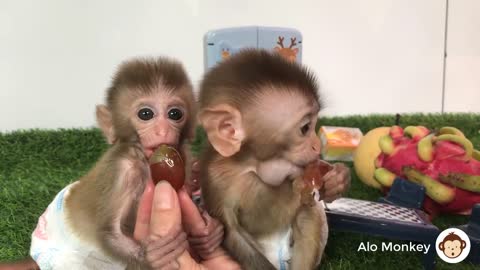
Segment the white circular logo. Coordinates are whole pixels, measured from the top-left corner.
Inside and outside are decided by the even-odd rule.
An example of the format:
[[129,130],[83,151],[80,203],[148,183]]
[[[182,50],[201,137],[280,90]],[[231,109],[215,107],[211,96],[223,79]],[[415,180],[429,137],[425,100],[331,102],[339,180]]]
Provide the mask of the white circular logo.
[[436,250],[439,257],[444,261],[448,263],[458,263],[464,260],[468,256],[471,247],[469,237],[462,230],[454,228],[450,228],[441,232],[437,238],[436,243]]

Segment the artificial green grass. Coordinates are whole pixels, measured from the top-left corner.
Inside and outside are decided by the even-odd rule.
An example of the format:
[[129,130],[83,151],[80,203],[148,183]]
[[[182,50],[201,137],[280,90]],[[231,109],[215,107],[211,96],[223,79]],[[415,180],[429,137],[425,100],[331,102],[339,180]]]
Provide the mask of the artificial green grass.
[[[23,258],[28,255],[31,233],[34,229],[38,218],[46,208],[58,191],[67,184],[77,179],[88,171],[107,147],[99,130],[91,129],[53,130],[31,130],[0,134],[0,261],[9,261]],[[420,269],[422,266],[420,254],[409,252],[390,253],[386,252],[357,252],[360,242],[376,244],[380,246],[382,241],[390,242],[392,240],[350,233],[343,233],[331,231],[323,263],[320,269]],[[417,115],[402,115],[400,122],[401,126],[414,125],[424,125],[430,128],[439,128],[443,126],[454,126],[460,128],[476,147],[480,147],[480,114]],[[330,125],[358,127],[364,132],[379,126],[392,126],[395,122],[395,115],[374,115],[370,116],[336,117],[322,119],[318,122],[322,125]],[[364,185],[359,181],[352,170],[352,185],[347,195],[349,197],[375,201],[381,196],[380,192]],[[434,223],[441,229],[466,223],[469,219],[461,216],[447,215],[435,219]],[[480,267],[465,263],[450,265],[442,262],[437,258],[437,269],[477,269]],[[200,129],[192,147],[195,152],[199,151],[206,136]]]

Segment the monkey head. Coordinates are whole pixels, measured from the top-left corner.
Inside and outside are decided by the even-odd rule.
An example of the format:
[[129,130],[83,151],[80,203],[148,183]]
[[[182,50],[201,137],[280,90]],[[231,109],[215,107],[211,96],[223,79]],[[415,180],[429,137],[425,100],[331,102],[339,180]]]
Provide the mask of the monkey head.
[[194,101],[191,83],[182,65],[176,61],[166,58],[159,58],[155,59],[136,59],[127,61],[120,65],[107,91],[106,104],[97,106],[97,121],[109,143],[113,143],[118,140],[129,140],[138,137],[148,158],[159,145],[164,144],[175,146],[182,144],[184,140],[193,136],[194,128]]
[[465,248],[466,246],[466,242],[459,237],[458,235],[453,232],[449,234],[439,243],[439,248],[444,254],[446,256],[449,258],[455,258],[459,256]]
[[[319,99],[316,80],[312,73],[304,67],[294,62],[290,62],[278,54],[265,51],[248,49],[234,55],[218,64],[207,73],[202,81],[200,93],[200,108],[199,119],[205,130],[212,146],[221,156],[242,159],[253,159],[259,162],[268,162],[275,159],[274,166],[303,168],[310,162],[318,158],[320,151],[320,141],[315,132],[315,127],[321,105]],[[276,186],[282,182],[266,182]],[[272,177],[273,181],[281,181],[276,177]]]

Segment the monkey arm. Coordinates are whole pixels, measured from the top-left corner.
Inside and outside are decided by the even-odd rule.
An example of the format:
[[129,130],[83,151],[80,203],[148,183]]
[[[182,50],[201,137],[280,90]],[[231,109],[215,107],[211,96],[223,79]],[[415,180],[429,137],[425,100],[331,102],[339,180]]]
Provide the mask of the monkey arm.
[[[97,207],[98,211],[99,226],[97,234],[101,237],[101,242],[105,250],[112,255],[123,260],[127,263],[143,261],[143,251],[139,242],[133,240],[133,230],[135,225],[136,215],[139,199],[141,197],[146,184],[150,176],[148,164],[144,156],[141,146],[135,143],[121,146],[117,153],[113,153],[113,156],[120,156],[123,158],[116,159],[113,168],[114,172],[110,174],[106,173],[102,176],[106,178],[110,178],[112,188],[110,190],[106,189],[104,196],[107,201]],[[103,205],[109,205],[109,207],[103,207]]]
[[294,241],[291,266],[290,270],[297,270],[312,269],[319,264],[328,238],[328,227],[325,212],[320,206],[314,206],[302,205],[298,212],[293,225],[293,243]]
[[194,179],[196,175],[196,172],[198,175],[198,168],[194,168],[193,164],[195,160],[190,149],[190,144],[184,144],[180,147],[180,152],[184,162],[185,169],[185,187],[188,191],[190,193],[199,188],[199,183],[194,181],[198,181],[198,179]]
[[226,233],[224,243],[225,246],[231,255],[242,265],[242,269],[255,269],[274,270],[276,269],[260,251],[258,246],[252,237],[240,225],[237,217],[238,211],[237,207],[223,207],[223,214],[224,220],[226,227]]
[[[122,258],[127,258],[127,261],[136,261],[142,257],[142,251],[139,243],[134,240],[133,235],[129,233],[134,227],[134,213],[136,213],[137,204],[138,202],[133,198],[140,195],[130,194],[118,191],[113,193],[117,200],[124,203],[118,205],[118,216],[112,216],[112,221],[109,227],[110,227],[103,236],[105,245],[108,250]],[[125,171],[122,176],[118,180],[126,184],[139,181],[141,177],[137,168],[130,168],[130,170]],[[125,188],[125,190],[129,190],[129,188]]]

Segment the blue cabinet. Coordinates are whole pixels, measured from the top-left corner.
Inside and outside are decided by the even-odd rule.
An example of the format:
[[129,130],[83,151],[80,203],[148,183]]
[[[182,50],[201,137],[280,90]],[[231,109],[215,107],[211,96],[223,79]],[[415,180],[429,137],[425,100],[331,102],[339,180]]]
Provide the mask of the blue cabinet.
[[261,48],[278,52],[288,60],[301,62],[302,58],[302,35],[298,30],[290,28],[271,27],[251,26],[246,27],[238,27],[213,30],[206,33],[204,40],[204,57],[205,69],[209,69],[217,63],[245,48]]

